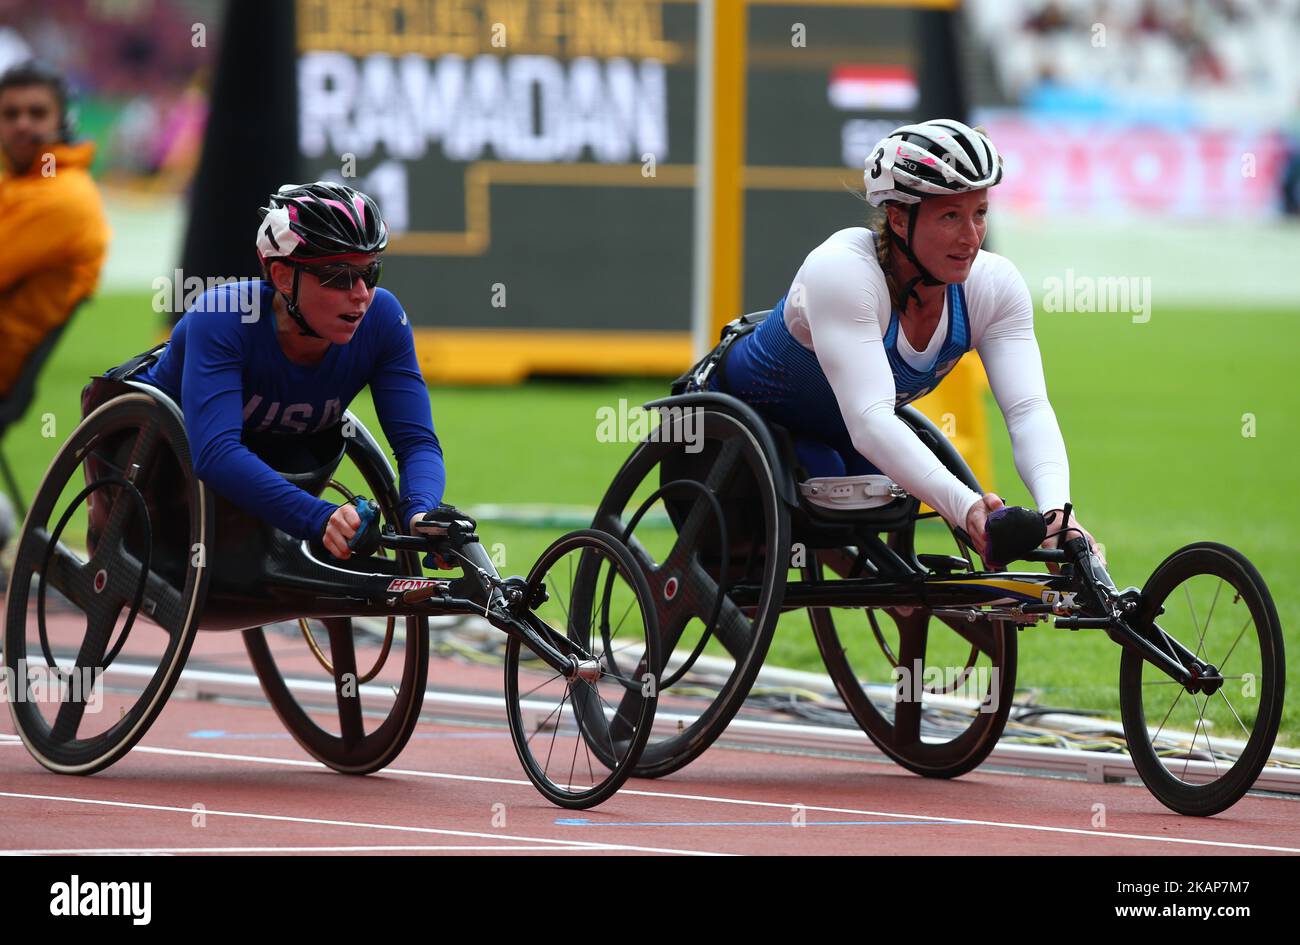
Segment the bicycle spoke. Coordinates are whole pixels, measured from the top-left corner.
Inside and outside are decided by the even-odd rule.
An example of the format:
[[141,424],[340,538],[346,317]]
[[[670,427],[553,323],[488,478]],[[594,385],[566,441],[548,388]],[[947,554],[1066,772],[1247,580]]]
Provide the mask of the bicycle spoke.
[[614,629],[610,634],[610,640],[612,640],[618,633],[631,610],[637,603],[635,596],[629,602],[629,603],[618,623]]
[[[1158,680],[1144,680],[1142,683],[1143,687],[1155,685],[1173,685],[1182,686],[1183,684],[1177,680],[1171,679],[1162,679]],[[1235,675],[1221,676],[1225,680],[1243,680],[1247,677],[1244,675]]]
[[[564,615],[565,621],[566,634],[572,630],[573,626],[569,611],[565,606],[564,601],[557,589],[555,600]],[[572,585],[570,585],[570,602],[571,604]]]
[[561,673],[555,673],[554,675],[545,680],[526,692],[520,694],[518,698],[521,702],[543,687],[558,679],[563,678]]
[[[186,609],[187,599],[182,589],[178,589],[155,571],[151,570],[145,580],[145,589],[141,604],[140,613],[172,635],[181,632],[190,616]],[[123,596],[123,602],[128,605],[133,601],[143,563],[124,548],[120,550],[117,565],[124,574],[113,579],[112,584],[117,587],[129,588],[129,596]]]
[[1223,579],[1220,578],[1215,591],[1205,624],[1198,639],[1198,643],[1195,655],[1199,660],[1201,657],[1201,651],[1208,628],[1212,619],[1212,614],[1223,585]]
[[[754,626],[739,607],[724,594],[716,625],[712,629],[713,635],[739,664],[747,655],[752,645]],[[712,577],[698,562],[692,562],[683,577],[678,594],[684,608],[688,600],[694,609],[690,616],[703,620],[707,615],[711,615],[719,589]],[[670,643],[666,640],[665,653],[669,653],[678,640],[674,638]],[[684,621],[678,632],[678,638],[685,627]]]
[[[627,536],[625,544],[649,578],[662,567],[653,557],[636,534]],[[626,533],[626,523],[616,515],[607,514],[598,518],[593,526],[621,538]]]
[[[587,756],[589,775],[594,785],[595,779],[594,772],[591,767],[591,760],[588,741],[583,732],[590,732],[592,737],[596,737],[598,733],[591,731],[591,724],[579,719],[579,739],[583,742],[584,750]],[[599,703],[604,703],[604,699],[601,697],[597,686],[585,681],[581,681],[594,696]],[[608,734],[608,723],[602,726],[605,732],[607,742],[609,742],[611,755],[615,754],[613,744]],[[598,718],[596,721],[604,722],[604,712],[599,710],[599,706],[595,706]],[[577,704],[576,698],[573,704]]]
[[[553,716],[562,711],[564,700],[562,697],[561,703],[557,704],[556,708],[554,709],[536,725],[531,734],[527,737],[526,742],[530,743],[535,736],[540,733]],[[558,729],[559,722],[558,719],[556,724]]]
[[612,671],[601,670],[601,676],[618,681],[620,685],[624,682],[633,682],[632,677],[623,676],[617,672],[618,667],[613,658],[616,654],[639,646],[643,654],[645,645],[643,640],[639,641],[635,640],[603,652],[596,657],[599,662],[608,662]]
[[[88,610],[93,597],[92,582],[92,573],[87,567],[87,562],[60,540],[52,553],[47,575],[41,576],[51,588],[56,590],[84,612]],[[30,541],[37,543],[37,547],[48,547],[50,534],[45,528],[38,527],[32,529]]]
[[[899,625],[900,644],[899,651],[899,665],[909,668],[923,664],[928,642],[928,617],[919,618],[914,614],[906,618],[901,618]],[[894,746],[901,748],[920,742],[920,728],[922,716],[922,698],[899,700],[895,698],[894,727]],[[914,689],[918,681],[913,680]]]
[[1159,737],[1163,730],[1164,726],[1167,722],[1174,709],[1177,705],[1185,689],[1180,690],[1174,701],[1171,705],[1164,719],[1151,740],[1153,744]]
[[564,706],[567,701],[570,690],[566,684],[565,691],[557,710],[560,714],[556,717],[555,729],[552,735],[550,746],[547,753],[547,758],[542,770],[549,778],[549,766],[555,743],[556,738],[562,724],[562,711]]
[[1184,583],[1183,587],[1191,618],[1193,628],[1197,628],[1201,625],[1195,614],[1195,609],[1190,592],[1190,581]]
[[[133,471],[132,467],[138,467],[139,472],[131,480],[138,489],[146,483],[150,470],[150,461],[156,453],[161,434],[158,418],[152,416],[145,426],[140,429],[126,464],[126,471],[129,479]],[[138,504],[125,496],[123,487],[108,487],[117,493],[98,541],[94,558],[100,558],[105,548],[117,548],[122,540],[122,535],[128,514],[136,514],[142,511]]]
[[[665,566],[679,568],[693,558],[697,558],[701,535],[707,524],[715,518],[712,503],[705,497],[692,489],[692,493],[695,497],[671,549],[665,557]],[[704,483],[704,487],[715,496],[718,496],[735,468],[740,457],[741,447],[739,439],[730,439],[724,443]]]
[[[627,546],[649,577],[661,567],[654,560],[637,536],[634,534],[628,537]],[[615,533],[621,536],[621,530]]]
[[1223,689],[1219,689],[1217,693],[1221,696],[1241,728],[1246,735],[1248,741],[1252,733],[1244,724],[1235,710],[1231,703],[1223,693]]
[[1222,662],[1218,667],[1221,672],[1238,644],[1242,638],[1247,627],[1251,625],[1254,616],[1248,616],[1246,622],[1237,636]]
[[[615,763],[611,766],[611,770],[617,766],[617,759],[616,750],[611,730],[611,721],[605,715],[603,710],[599,714],[606,741],[609,747],[610,754]],[[600,694],[598,685],[587,683],[597,700],[604,708],[609,710],[611,717],[617,718],[616,709]]]
[[[1198,720],[1196,728],[1193,733],[1191,747],[1186,756],[1181,779],[1185,780],[1186,772],[1196,748],[1196,739],[1202,728],[1205,720],[1202,706],[1196,702],[1194,694],[1192,700],[1198,715]],[[1217,777],[1217,764],[1207,728],[1206,733],[1207,748],[1215,767]],[[1206,698],[1206,704],[1210,701]]]
[[[583,724],[582,717],[578,710],[578,700],[576,696],[571,702],[571,709],[574,713],[577,732],[574,738],[575,744],[570,770],[566,787],[571,789],[574,783],[574,775],[579,745],[586,747],[586,740],[583,736]],[[577,680],[580,685],[582,680]]]

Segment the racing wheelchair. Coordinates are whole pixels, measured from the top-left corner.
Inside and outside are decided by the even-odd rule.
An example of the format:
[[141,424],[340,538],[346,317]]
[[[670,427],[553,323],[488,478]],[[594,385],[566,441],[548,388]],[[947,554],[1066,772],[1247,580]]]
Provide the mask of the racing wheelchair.
[[[506,634],[505,697],[511,736],[527,775],[544,797],[561,807],[589,808],[612,796],[631,773],[651,730],[657,692],[646,671],[660,662],[656,612],[642,571],[621,541],[591,528],[570,533],[553,542],[524,577],[501,578],[466,520],[456,520],[440,535],[399,535],[400,520],[394,472],[375,438],[348,412],[338,426],[304,435],[245,436],[245,444],[291,481],[317,496],[331,488],[359,507],[367,541],[383,555],[336,560],[317,543],[297,540],[238,509],[194,476],[182,412],[166,393],[118,369],[86,386],[82,420],[54,457],[23,524],[10,581],[3,634],[10,712],[22,741],[37,761],[54,772],[89,775],[122,758],[145,735],[183,674],[197,631],[239,631],[262,689],[293,738],[312,756],[340,773],[365,774],[382,769],[402,751],[419,719],[428,673],[430,617],[475,614]],[[375,500],[355,495],[338,473],[346,460]],[[452,578],[424,577],[420,555],[427,567],[460,569]],[[382,634],[359,626],[366,620],[384,625]],[[324,669],[324,680],[309,679],[311,668]]]
[[[1017,629],[1053,618],[1058,629],[1102,629],[1120,648],[1120,705],[1127,750],[1143,782],[1162,803],[1183,814],[1210,815],[1230,807],[1251,787],[1268,759],[1280,724],[1285,684],[1283,640],[1274,603],[1259,572],[1238,551],[1212,542],[1197,542],[1171,553],[1141,588],[1118,589],[1078,529],[1062,532],[1058,549],[1040,549],[1048,524],[1036,511],[1010,510],[990,526],[993,560],[976,567],[971,541],[882,475],[809,481],[800,466],[790,434],[732,395],[706,388],[737,329],[750,329],[769,314],[763,311],[731,323],[719,347],[673,385],[673,395],[645,405],[660,414],[660,423],[629,455],[600,502],[592,525],[626,541],[645,573],[655,600],[666,665],[660,676],[660,721],[635,769],[642,778],[668,775],[692,761],[720,736],[750,694],[781,613],[806,608],[824,666],[851,716],[883,753],[913,773],[952,778],[976,768],[996,746],[1012,709],[1017,667]],[[944,434],[919,411],[904,405],[896,414],[957,478],[979,494],[985,491]],[[946,529],[956,554],[921,553],[917,535],[925,518]],[[1005,571],[1014,560],[1047,562],[1053,573]],[[662,723],[671,709],[677,727]]]

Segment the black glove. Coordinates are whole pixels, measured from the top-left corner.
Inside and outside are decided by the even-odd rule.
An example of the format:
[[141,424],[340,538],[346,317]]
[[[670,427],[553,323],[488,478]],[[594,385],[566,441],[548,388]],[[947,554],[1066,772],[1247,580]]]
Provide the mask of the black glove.
[[445,536],[455,541],[462,541],[474,535],[477,523],[473,518],[450,505],[444,503],[415,520],[412,525],[415,535]]
[[1000,566],[1022,558],[1040,546],[1046,537],[1046,523],[1043,515],[1035,510],[1012,506],[998,509],[989,514],[986,523],[990,564]]
[[416,535],[440,539],[434,548],[425,556],[423,563],[426,568],[437,570],[451,570],[457,567],[457,559],[449,553],[451,549],[456,549],[468,542],[477,541],[476,520],[448,504],[443,504],[429,511],[412,523],[412,530]]

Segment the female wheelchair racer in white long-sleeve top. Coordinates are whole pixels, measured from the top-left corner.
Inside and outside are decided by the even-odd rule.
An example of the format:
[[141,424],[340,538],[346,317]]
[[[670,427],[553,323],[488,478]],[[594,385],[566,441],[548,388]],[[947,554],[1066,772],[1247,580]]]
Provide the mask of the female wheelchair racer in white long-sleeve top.
[[1001,179],[1001,160],[987,136],[956,121],[938,120],[899,128],[875,147],[866,162],[868,201],[887,210],[882,235],[865,228],[841,229],[809,254],[793,280],[789,291],[758,330],[738,340],[727,358],[723,386],[793,432],[799,457],[813,476],[855,475],[879,470],[937,510],[948,522],[965,528],[983,556],[987,515],[1003,503],[995,494],[977,495],[947,470],[895,414],[895,409],[931,391],[968,350],[978,350],[1011,436],[1016,467],[1040,511],[1059,510],[1069,499],[1069,471],[1064,441],[1047,395],[1042,362],[1033,329],[1033,305],[1026,283],[1009,259],[981,250],[987,212],[986,189]]

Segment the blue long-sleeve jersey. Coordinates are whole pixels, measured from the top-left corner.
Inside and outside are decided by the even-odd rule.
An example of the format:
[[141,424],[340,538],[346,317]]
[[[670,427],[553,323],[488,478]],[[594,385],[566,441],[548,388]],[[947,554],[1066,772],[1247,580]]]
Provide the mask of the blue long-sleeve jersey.
[[276,338],[272,285],[258,280],[217,286],[204,293],[179,321],[160,360],[134,379],[160,387],[182,406],[195,474],[240,507],[298,538],[318,538],[336,505],[313,496],[287,481],[241,443],[241,432],[310,433],[337,424],[355,396],[369,384],[380,423],[397,459],[403,525],[414,513],[437,507],[445,489],[445,469],[441,448],[433,428],[428,392],[417,363],[411,327],[396,297],[383,288],[376,289],[370,306],[348,345],[332,345],[322,361],[310,367],[291,363]]

